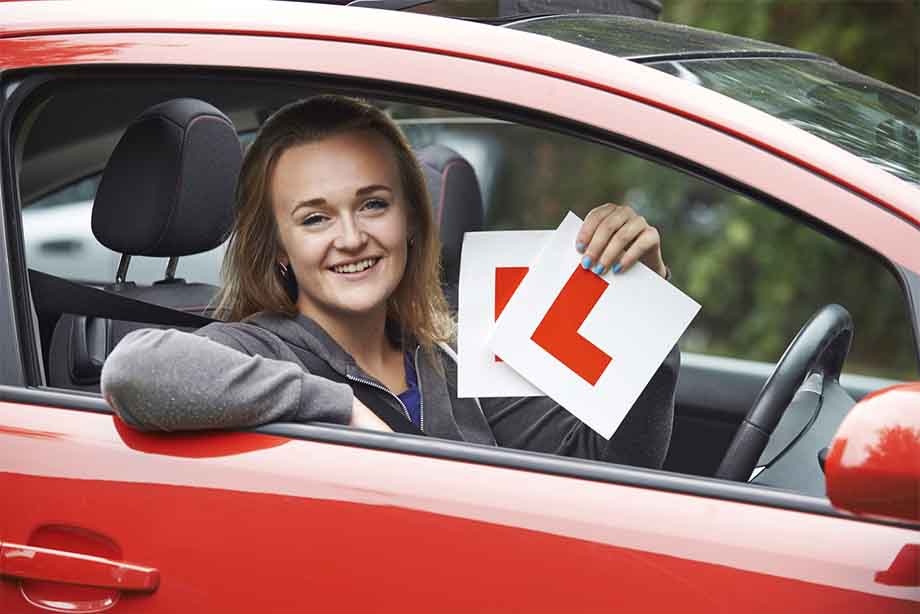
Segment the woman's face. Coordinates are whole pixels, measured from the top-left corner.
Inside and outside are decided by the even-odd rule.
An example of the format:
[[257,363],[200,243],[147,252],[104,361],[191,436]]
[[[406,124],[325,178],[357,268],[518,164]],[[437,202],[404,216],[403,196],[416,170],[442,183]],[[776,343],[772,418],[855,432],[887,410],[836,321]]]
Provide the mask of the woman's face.
[[281,263],[292,267],[299,285],[298,308],[301,313],[321,319],[360,315],[385,315],[387,300],[396,289],[406,269],[409,207],[406,202],[393,147],[375,131],[355,131],[330,137],[313,143],[299,145],[286,149],[277,160],[270,182],[271,201],[283,252]]

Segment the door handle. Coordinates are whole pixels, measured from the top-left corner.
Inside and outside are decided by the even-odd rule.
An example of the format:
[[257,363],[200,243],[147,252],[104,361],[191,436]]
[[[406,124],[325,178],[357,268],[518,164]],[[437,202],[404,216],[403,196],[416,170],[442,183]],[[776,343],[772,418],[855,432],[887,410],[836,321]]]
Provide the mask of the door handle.
[[13,577],[23,579],[47,581],[114,589],[121,591],[152,592],[159,587],[159,571],[154,568],[130,564],[101,557],[45,548],[9,543],[0,543],[0,576]]

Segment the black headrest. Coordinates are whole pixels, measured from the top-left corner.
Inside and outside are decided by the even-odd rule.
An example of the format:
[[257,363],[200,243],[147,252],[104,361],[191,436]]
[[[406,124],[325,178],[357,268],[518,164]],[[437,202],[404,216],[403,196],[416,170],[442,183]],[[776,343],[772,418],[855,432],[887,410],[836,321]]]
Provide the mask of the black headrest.
[[459,281],[460,258],[464,232],[481,230],[483,222],[483,205],[479,184],[473,168],[468,161],[455,151],[442,145],[431,145],[417,151],[417,157],[423,169],[433,208],[434,218],[440,229],[440,236],[442,244],[442,263],[446,284],[454,285]]
[[123,254],[163,257],[182,256],[210,250],[221,244],[228,234],[233,221],[234,195],[242,159],[241,145],[233,125],[227,116],[211,105],[199,100],[186,98],[171,100],[149,108],[130,125],[115,148],[105,168],[93,207],[91,228],[98,241],[110,249]]

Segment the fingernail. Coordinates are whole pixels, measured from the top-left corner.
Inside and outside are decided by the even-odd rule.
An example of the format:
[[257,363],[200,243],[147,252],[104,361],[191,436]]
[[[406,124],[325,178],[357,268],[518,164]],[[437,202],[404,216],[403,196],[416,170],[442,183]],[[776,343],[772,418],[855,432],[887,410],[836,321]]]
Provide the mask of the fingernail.
[[619,272],[622,268],[622,266],[619,262],[612,267],[611,271],[615,274]]
[[583,253],[586,247],[584,243],[582,242],[577,242],[576,245],[576,249],[579,253]]
[[592,261],[590,257],[590,256],[585,255],[581,261],[581,265],[583,269],[588,269],[592,266]]
[[599,275],[603,272],[604,268],[604,266],[603,265],[599,263],[593,268],[593,272]]

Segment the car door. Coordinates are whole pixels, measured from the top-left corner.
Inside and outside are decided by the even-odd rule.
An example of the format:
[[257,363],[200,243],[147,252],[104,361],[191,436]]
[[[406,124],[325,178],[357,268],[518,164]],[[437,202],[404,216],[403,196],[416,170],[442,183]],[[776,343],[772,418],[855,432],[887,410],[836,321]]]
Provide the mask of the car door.
[[[916,589],[876,581],[916,534],[905,527],[847,517],[831,509],[826,499],[668,473],[322,425],[275,425],[248,433],[142,434],[124,427],[96,396],[43,388],[28,363],[38,343],[28,313],[16,211],[15,190],[4,173],[4,202],[7,266],[0,281],[7,290],[2,333],[8,352],[0,396],[0,491],[6,494],[0,529],[2,544],[0,599],[4,610],[131,611],[283,611],[295,609],[456,610],[503,611],[679,608],[686,611],[774,610],[778,601],[814,611],[845,607],[865,611],[911,611],[918,598]],[[843,189],[719,131],[624,96],[538,70],[417,49],[421,41],[402,40],[404,24],[376,18],[366,26],[389,43],[341,42],[355,33],[340,30],[339,12],[290,12],[311,27],[287,36],[161,33],[126,34],[115,31],[92,34],[48,34],[28,42],[66,50],[67,62],[274,70],[345,77],[373,91],[383,79],[394,93],[422,87],[427,95],[457,104],[467,94],[532,110],[537,123],[569,117],[582,131],[609,131],[684,155],[686,141],[769,165],[775,176],[793,177],[798,188],[856,203]],[[2,42],[17,69],[36,65],[35,55],[19,51],[24,40]],[[455,36],[443,22],[421,18],[418,36]],[[759,185],[797,204],[796,191],[763,180]],[[508,42],[495,32],[474,29],[483,44]],[[567,59],[601,61],[546,42],[547,50],[574,54]],[[721,161],[705,160],[720,173],[734,168],[721,153]],[[894,234],[907,234],[897,219],[880,218]],[[189,29],[208,29],[192,14]],[[532,93],[549,91],[555,95],[535,102]],[[9,147],[2,164],[12,171]],[[514,35],[513,44],[535,43]],[[12,102],[3,109],[12,121]],[[259,18],[249,13],[248,28]]]

